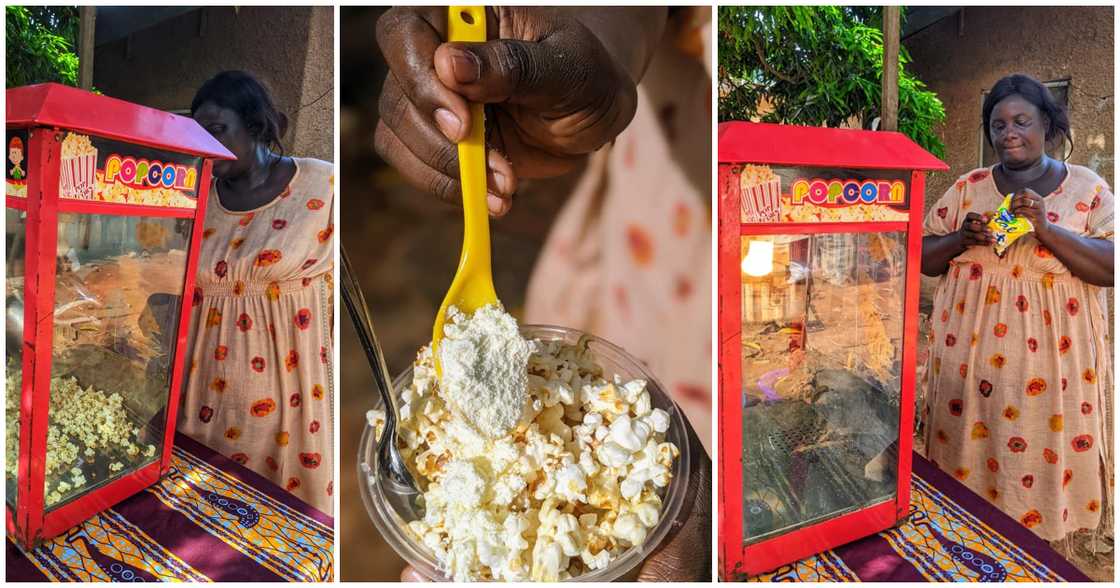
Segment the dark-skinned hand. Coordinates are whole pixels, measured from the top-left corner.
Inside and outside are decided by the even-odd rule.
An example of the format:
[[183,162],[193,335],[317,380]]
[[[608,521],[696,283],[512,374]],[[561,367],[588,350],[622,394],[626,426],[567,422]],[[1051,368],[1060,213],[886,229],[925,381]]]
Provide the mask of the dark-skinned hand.
[[[470,124],[468,101],[487,103],[488,207],[493,216],[507,213],[520,178],[554,177],[574,169],[584,157],[614,139],[630,123],[637,105],[636,81],[649,58],[630,54],[646,50],[645,38],[659,36],[661,25],[630,9],[602,9],[601,14],[581,20],[570,8],[500,7],[488,9],[487,32],[491,40],[485,43],[446,43],[447,7],[396,7],[385,13],[377,23],[377,40],[390,69],[379,100],[380,119],[375,134],[376,151],[413,185],[457,205],[461,200],[456,142],[468,136]],[[619,43],[624,31],[630,31],[631,44]]]
[[994,236],[988,224],[991,217],[974,212],[968,212],[958,232],[962,248],[966,248],[976,246],[987,246],[992,245],[995,241]]
[[1047,216],[1045,199],[1032,189],[1028,188],[1022,188],[1013,195],[1010,205],[1010,211],[1014,216],[1025,218],[1031,222],[1037,235],[1044,235],[1049,231],[1050,223]]
[[[690,465],[689,482],[681,510],[668,534],[657,549],[640,564],[635,572],[621,579],[625,581],[674,582],[711,582],[712,462],[691,425],[686,422],[690,453]],[[401,580],[407,582],[431,581],[409,565],[401,572]]]

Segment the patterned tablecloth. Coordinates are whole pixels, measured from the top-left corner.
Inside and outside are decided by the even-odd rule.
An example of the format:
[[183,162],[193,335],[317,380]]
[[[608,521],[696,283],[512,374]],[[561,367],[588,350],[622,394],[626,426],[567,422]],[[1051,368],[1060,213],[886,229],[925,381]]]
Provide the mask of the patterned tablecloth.
[[1032,582],[1091,581],[1033,533],[918,455],[914,454],[910,518],[905,524],[751,579],[763,582],[858,582],[863,581],[956,582],[983,581]]
[[8,581],[267,581],[320,582],[333,580],[334,519],[310,507],[257,474],[182,435],[176,436],[170,473],[162,481],[27,553],[7,539],[6,574]]

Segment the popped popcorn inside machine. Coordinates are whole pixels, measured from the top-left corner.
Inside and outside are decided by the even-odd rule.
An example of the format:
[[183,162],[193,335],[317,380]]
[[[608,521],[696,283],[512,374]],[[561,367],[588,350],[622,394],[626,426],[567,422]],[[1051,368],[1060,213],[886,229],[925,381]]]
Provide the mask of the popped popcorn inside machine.
[[156,482],[169,469],[192,292],[213,159],[232,159],[233,155],[191,119],[54,83],[7,89],[6,235],[6,478],[8,531],[25,547],[50,538]]
[[924,179],[925,170],[944,170],[948,167],[899,133],[732,122],[719,125],[719,202],[720,546],[721,574],[725,580],[757,575],[890,527],[906,517],[909,502]]

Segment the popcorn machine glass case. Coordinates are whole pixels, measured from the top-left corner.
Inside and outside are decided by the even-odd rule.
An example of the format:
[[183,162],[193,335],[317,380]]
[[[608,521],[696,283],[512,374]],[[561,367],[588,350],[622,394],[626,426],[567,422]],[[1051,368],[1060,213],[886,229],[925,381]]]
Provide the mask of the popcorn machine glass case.
[[756,575],[887,528],[906,517],[908,507],[924,170],[948,168],[899,133],[724,122],[719,128],[719,154],[720,494],[720,560],[724,580]]
[[212,159],[233,159],[231,154],[191,119],[54,84],[7,89],[6,234],[6,460],[7,524],[9,533],[26,547],[51,537],[157,481],[169,469],[190,308],[190,297],[200,242]]

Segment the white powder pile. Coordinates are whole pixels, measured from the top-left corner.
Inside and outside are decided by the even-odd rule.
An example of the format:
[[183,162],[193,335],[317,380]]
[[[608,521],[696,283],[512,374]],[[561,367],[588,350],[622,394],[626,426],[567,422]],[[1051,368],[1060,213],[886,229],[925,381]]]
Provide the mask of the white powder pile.
[[442,371],[441,391],[447,401],[481,433],[491,438],[499,438],[511,432],[518,422],[528,401],[527,383],[528,377],[527,365],[535,344],[521,337],[516,320],[497,305],[486,305],[468,316],[452,305],[449,310],[439,351]]
[[[488,440],[452,406],[436,379],[430,346],[419,351],[408,387],[402,391],[398,432],[402,444],[401,455],[427,487],[424,493],[425,514],[407,525],[412,540],[435,556],[441,571],[458,583],[488,580],[557,582],[609,567],[631,549],[645,544],[662,520],[662,507],[680,449],[666,439],[671,422],[670,413],[652,406],[654,399],[643,380],[625,380],[606,371],[586,344],[534,339],[526,371],[528,400],[512,434]],[[384,411],[373,411],[367,416],[375,430],[384,423]]]

